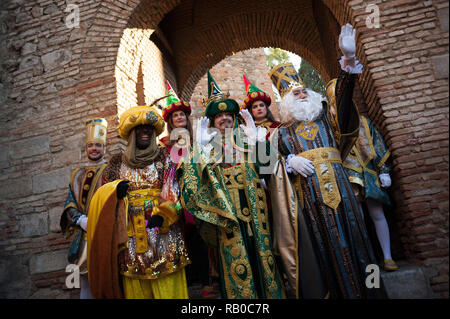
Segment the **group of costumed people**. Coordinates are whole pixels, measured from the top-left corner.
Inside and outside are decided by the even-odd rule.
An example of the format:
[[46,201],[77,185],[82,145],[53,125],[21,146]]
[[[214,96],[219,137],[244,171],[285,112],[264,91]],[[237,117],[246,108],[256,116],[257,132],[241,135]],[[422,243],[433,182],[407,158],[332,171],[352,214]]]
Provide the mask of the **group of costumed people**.
[[[161,113],[156,106],[133,106],[120,115],[118,135],[128,143],[125,151],[105,161],[107,122],[99,118],[87,121],[87,164],[73,172],[61,222],[61,229],[74,240],[67,256],[70,262],[79,265],[81,270],[81,298],[116,298],[189,299],[186,270],[194,262],[201,277],[203,297],[213,297],[220,289],[220,297],[228,299],[279,298],[386,298],[383,286],[373,289],[366,287],[366,266],[377,263],[366,229],[363,210],[365,204],[373,221],[384,256],[385,270],[396,270],[397,266],[390,255],[389,231],[383,211],[383,204],[389,205],[389,197],[383,188],[390,187],[389,169],[386,165],[389,153],[381,136],[367,117],[361,116],[353,100],[355,84],[363,66],[355,59],[355,31],[350,24],[342,27],[339,43],[343,56],[340,62],[342,72],[326,86],[329,100],[304,86],[291,63],[275,66],[269,74],[281,97],[279,123],[270,112],[271,98],[243,76],[247,96],[242,105],[224,93],[208,70],[208,94],[203,115],[197,122],[195,135],[190,122],[191,106],[180,100],[167,82],[166,106]],[[219,287],[213,287],[210,274],[216,271]],[[168,135],[158,140],[167,125]]]

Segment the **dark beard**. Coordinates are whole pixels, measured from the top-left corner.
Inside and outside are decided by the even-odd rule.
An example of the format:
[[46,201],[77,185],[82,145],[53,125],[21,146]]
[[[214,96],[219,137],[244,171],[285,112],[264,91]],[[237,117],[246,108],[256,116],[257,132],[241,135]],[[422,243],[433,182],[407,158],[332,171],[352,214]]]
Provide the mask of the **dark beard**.
[[99,155],[95,157],[91,157],[88,153],[88,159],[95,162],[101,160],[103,158],[103,154],[99,154]]

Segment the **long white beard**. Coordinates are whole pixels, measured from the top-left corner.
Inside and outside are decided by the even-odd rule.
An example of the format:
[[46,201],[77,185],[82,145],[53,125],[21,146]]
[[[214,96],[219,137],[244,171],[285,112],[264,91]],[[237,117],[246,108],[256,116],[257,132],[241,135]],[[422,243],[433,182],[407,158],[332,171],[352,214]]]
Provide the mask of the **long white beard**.
[[294,119],[298,121],[306,122],[310,122],[315,120],[321,115],[323,110],[322,103],[324,99],[322,95],[307,88],[308,97],[302,100],[298,99],[293,95],[292,91],[287,94],[281,101],[280,106],[280,119],[283,124],[290,122]]

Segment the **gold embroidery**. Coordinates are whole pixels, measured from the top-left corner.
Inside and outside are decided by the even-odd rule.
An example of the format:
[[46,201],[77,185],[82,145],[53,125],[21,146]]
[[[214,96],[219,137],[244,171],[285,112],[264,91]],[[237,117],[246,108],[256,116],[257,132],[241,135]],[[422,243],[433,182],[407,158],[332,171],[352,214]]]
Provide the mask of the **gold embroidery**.
[[218,105],[219,110],[224,111],[225,111],[227,107],[226,103],[223,102]]
[[[230,268],[230,272],[232,277],[238,284],[239,285],[243,287],[248,287],[250,283],[250,281],[252,277],[252,273],[250,265],[247,259],[243,258],[240,258],[234,261],[233,261]],[[243,296],[244,298],[247,297],[247,298],[250,296]]]
[[319,125],[313,122],[310,122],[305,125],[302,121],[298,126],[296,130],[296,133],[301,136],[305,139],[310,140],[314,140],[315,137],[319,129]]
[[334,148],[324,147],[326,148],[318,148],[297,154],[312,161],[314,166],[319,183],[320,190],[325,204],[336,211],[338,206],[341,201],[341,198],[335,175],[333,170],[332,163],[342,163],[339,151]]

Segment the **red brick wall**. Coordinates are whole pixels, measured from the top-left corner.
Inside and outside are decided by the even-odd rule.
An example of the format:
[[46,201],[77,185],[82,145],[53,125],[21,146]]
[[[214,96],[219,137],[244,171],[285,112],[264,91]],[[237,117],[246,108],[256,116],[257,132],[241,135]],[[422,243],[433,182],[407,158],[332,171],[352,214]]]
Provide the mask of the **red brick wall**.
[[[353,16],[361,33],[359,38],[366,55],[361,59],[367,67],[361,82],[370,106],[369,115],[383,133],[392,152],[394,197],[396,202],[395,218],[405,257],[410,260],[430,267],[432,289],[443,297],[448,296],[448,164],[448,104],[448,1],[406,1],[388,1],[380,4],[381,26],[380,30],[364,29],[365,11],[356,7]],[[447,75],[440,74],[442,68],[447,68]],[[447,19],[443,14],[443,10],[447,10]]]
[[[58,223],[71,171],[86,160],[84,149],[84,122],[88,117],[102,116],[108,119],[108,153],[123,147],[117,135],[118,114],[141,99],[148,103],[163,92],[164,80],[168,78],[184,99],[190,99],[197,84],[202,85],[205,72],[225,58],[233,61],[232,53],[264,46],[281,47],[304,57],[322,73],[325,82],[337,72],[336,61],[339,56],[336,39],[340,25],[350,22],[358,27],[358,57],[366,67],[360,80],[363,93],[370,106],[369,115],[386,138],[392,152],[396,223],[404,254],[408,260],[426,266],[435,292],[442,297],[448,297],[448,15],[448,1],[387,0],[380,3],[381,29],[366,28],[365,1],[306,0],[260,1],[189,1],[124,0],[118,1],[76,0],[80,10],[80,28],[70,29],[64,24],[66,16],[66,1],[32,0],[24,2],[1,0],[0,48],[0,134],[0,297],[73,298],[77,292],[64,289],[64,269],[68,243],[59,232]],[[234,95],[244,91],[241,78],[233,75],[237,82],[219,84]],[[159,45],[149,39],[159,32]],[[248,77],[258,85],[258,75]]]
[[[243,51],[226,58],[219,63],[212,67],[210,71],[222,91],[230,93],[230,97],[236,100],[241,107],[246,96],[245,92],[245,86],[243,78],[244,73],[249,80],[260,89],[270,95],[272,102],[270,108],[275,117],[279,116],[277,106],[272,88],[272,83],[268,74],[270,70],[267,63],[263,48]],[[202,95],[208,97],[207,75],[205,74],[199,81],[195,88],[190,102],[193,108],[199,109],[195,114],[200,114],[203,110],[201,103]]]

